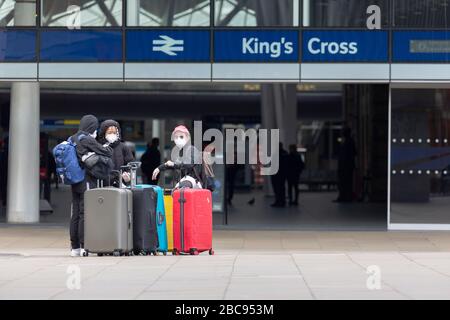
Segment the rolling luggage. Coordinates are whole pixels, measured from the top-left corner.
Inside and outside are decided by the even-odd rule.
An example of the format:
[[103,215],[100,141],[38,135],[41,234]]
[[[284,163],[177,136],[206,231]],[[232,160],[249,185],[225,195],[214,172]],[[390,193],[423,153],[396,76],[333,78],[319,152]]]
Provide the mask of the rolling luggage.
[[85,237],[84,241],[85,245],[86,257],[90,253],[96,253],[100,256],[104,254],[112,254],[115,256],[128,255],[132,252],[133,246],[133,214],[132,210],[133,206],[133,198],[130,190],[113,188],[98,188],[86,191],[84,195],[85,217],[85,223],[84,227],[85,233]]
[[130,189],[133,196],[133,251],[135,255],[148,255],[152,254],[157,255],[158,247],[158,241],[156,215],[157,193],[153,188],[139,188],[136,186],[137,174],[137,170],[141,164],[137,162],[133,162],[125,166],[121,167],[121,171],[130,170],[131,175],[131,184]]
[[155,214],[157,234],[158,238],[158,252],[162,252],[165,256],[168,251],[168,247],[167,230],[166,217],[164,203],[164,195],[163,190],[161,187],[153,185],[137,185],[136,188],[149,188],[155,191],[157,200],[156,201],[156,210]]
[[212,196],[211,191],[204,189],[194,189],[182,188],[174,191],[173,196],[173,227],[174,245],[173,254],[188,253],[192,255],[197,255],[202,252],[209,251],[210,256],[214,254],[212,247]]
[[166,221],[167,233],[168,247],[168,251],[173,251],[173,202],[172,191],[170,190],[165,190],[164,193],[164,202]]
[[131,189],[133,200],[133,250],[135,255],[148,255],[152,254],[157,255],[158,244],[158,240],[156,226],[156,208],[157,194],[152,188],[133,188]]

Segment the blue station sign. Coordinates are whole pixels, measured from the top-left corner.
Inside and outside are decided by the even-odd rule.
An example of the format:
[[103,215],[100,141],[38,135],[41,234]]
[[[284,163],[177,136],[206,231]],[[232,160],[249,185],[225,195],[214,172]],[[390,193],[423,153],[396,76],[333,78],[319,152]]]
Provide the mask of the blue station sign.
[[450,62],[450,31],[395,31],[393,35],[393,62]]
[[126,62],[210,62],[210,32],[198,30],[189,31],[167,30],[130,30],[126,32]]
[[30,30],[0,30],[0,62],[35,62],[37,58],[36,49],[36,31]]
[[248,31],[216,31],[214,34],[214,62],[299,62],[299,31],[280,30]]
[[45,62],[122,62],[122,34],[120,31],[86,30],[46,30],[41,32],[40,41],[40,61]]
[[302,62],[388,62],[389,53],[388,38],[388,32],[384,31],[337,31],[303,31]]

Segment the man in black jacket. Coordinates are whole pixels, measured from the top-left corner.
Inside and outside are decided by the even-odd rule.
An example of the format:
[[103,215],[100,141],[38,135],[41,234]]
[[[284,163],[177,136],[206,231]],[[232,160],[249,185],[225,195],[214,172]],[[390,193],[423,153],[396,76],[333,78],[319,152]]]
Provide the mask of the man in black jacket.
[[159,145],[159,138],[153,138],[151,144],[148,145],[147,149],[141,158],[141,169],[146,179],[146,183],[156,185],[158,185],[159,175],[155,181],[152,178],[153,171],[158,168],[161,163],[161,154],[158,149]]
[[[97,188],[97,179],[95,178],[86,171],[85,180],[72,186],[72,213],[70,227],[71,246],[72,246],[71,256],[80,256],[84,255],[84,192],[89,189]],[[112,148],[105,144],[105,145],[100,144],[96,139],[99,122],[95,116],[91,115],[86,115],[81,119],[78,132],[70,138],[77,144],[76,150],[78,158],[81,165],[83,166],[83,157],[92,152],[99,155],[111,158],[113,153]]]
[[285,207],[286,203],[286,191],[287,169],[287,159],[288,153],[283,147],[283,143],[279,143],[279,153],[274,156],[279,156],[279,168],[278,172],[271,177],[273,190],[275,195],[275,202],[270,206],[275,207]]

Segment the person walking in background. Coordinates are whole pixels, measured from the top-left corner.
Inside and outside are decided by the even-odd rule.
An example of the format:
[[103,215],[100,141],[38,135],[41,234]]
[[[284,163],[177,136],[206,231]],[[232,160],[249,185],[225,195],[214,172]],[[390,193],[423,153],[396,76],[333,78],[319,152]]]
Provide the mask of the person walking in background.
[[226,196],[227,204],[231,206],[232,206],[232,200],[234,196],[235,185],[237,173],[242,169],[243,169],[243,165],[237,163],[237,149],[235,149],[234,152],[234,163],[226,165]]
[[339,147],[338,156],[338,183],[339,197],[333,202],[351,202],[353,199],[353,179],[354,171],[356,167],[356,159],[357,153],[355,144],[350,127],[344,127],[342,131],[342,135]]
[[151,144],[147,144],[147,149],[140,159],[141,163],[141,169],[143,174],[144,182],[151,185],[158,185],[159,175],[156,180],[152,180],[153,171],[158,168],[161,163],[161,154],[159,150],[159,144],[160,142],[158,138],[153,138]]
[[301,174],[304,169],[305,165],[303,160],[299,152],[297,152],[297,145],[289,145],[289,153],[287,157],[287,179],[288,185],[289,205],[298,205],[299,188],[300,178]]
[[275,202],[270,206],[275,207],[284,207],[286,204],[286,188],[287,170],[286,172],[287,166],[287,151],[283,149],[283,145],[281,142],[279,145],[279,154],[274,156],[278,156],[279,160],[279,168],[278,172],[271,177],[272,185],[275,196]]
[[[121,167],[126,165],[130,162],[133,162],[135,159],[131,150],[121,139],[121,129],[119,123],[113,120],[105,120],[100,126],[98,140],[102,145],[107,144],[113,149],[112,159],[113,165],[113,170],[117,171],[121,169]],[[121,181],[117,178],[117,174],[111,173],[109,181],[104,181],[105,186],[109,185],[117,187],[121,187],[120,186]],[[130,183],[130,175],[128,172],[124,172],[122,176],[123,182],[126,183]]]

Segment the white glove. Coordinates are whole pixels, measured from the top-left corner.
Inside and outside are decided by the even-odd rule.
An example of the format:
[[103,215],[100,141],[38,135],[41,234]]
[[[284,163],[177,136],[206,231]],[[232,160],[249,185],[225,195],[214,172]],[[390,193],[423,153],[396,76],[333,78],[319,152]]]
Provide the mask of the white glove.
[[157,180],[159,173],[160,175],[160,170],[157,168],[153,171],[152,180]]

